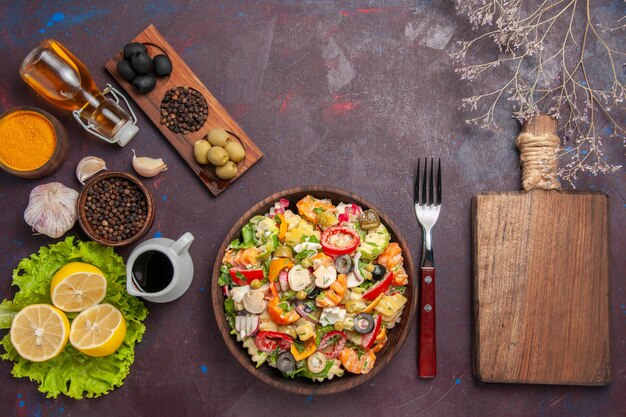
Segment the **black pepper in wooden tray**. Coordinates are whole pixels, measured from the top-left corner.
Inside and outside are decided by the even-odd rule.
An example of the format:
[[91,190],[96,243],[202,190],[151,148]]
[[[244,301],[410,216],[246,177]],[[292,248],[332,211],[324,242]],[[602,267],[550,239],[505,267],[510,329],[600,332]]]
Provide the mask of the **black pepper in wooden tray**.
[[188,134],[200,130],[204,125],[208,117],[208,106],[206,101],[202,94],[196,90],[187,86],[179,86],[171,89],[167,91],[161,103],[160,113],[161,115],[160,123],[164,125],[174,133]]
[[154,217],[152,196],[139,180],[130,174],[114,172],[105,172],[94,177],[88,181],[78,199],[79,222],[83,230],[95,241],[112,246],[122,246],[134,242],[147,232],[152,223]]

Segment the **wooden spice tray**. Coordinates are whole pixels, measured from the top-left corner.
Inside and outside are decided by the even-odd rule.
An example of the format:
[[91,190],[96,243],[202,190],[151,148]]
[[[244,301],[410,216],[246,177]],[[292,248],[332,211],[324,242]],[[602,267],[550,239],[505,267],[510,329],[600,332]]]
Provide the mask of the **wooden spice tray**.
[[[118,72],[116,66],[119,61],[123,59],[123,50],[121,50],[104,65],[109,72],[150,119],[183,158],[214,196],[218,195],[252,166],[263,157],[263,154],[250,138],[229,114],[208,89],[199,79],[153,25],[151,25],[129,42],[139,42],[145,44],[151,57],[161,53],[167,54],[172,62],[173,70],[170,76],[158,79],[156,87],[150,92],[144,95],[136,93],[131,84],[122,78]],[[206,100],[209,108],[207,121],[200,130],[185,135],[172,132],[165,126],[160,123],[160,111],[161,101],[170,88],[187,86],[196,90],[202,94]],[[246,155],[245,159],[237,164],[238,170],[237,175],[229,181],[225,181],[218,178],[212,165],[201,165],[197,163],[193,153],[193,144],[204,137],[211,128],[223,128],[238,138],[245,149]]]

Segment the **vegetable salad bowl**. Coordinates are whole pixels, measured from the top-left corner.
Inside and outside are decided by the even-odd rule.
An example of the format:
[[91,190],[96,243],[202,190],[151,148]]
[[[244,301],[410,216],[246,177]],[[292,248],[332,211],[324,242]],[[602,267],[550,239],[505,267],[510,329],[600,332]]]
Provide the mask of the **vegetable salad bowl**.
[[[409,249],[398,228],[374,205],[357,195],[331,187],[309,186],[288,189],[269,196],[247,211],[230,230],[219,250],[213,269],[211,288],[212,305],[218,328],[230,352],[247,371],[269,385],[295,394],[318,395],[338,393],[363,384],[378,374],[396,355],[410,331],[417,308],[417,284],[413,259]],[[298,233],[305,222],[310,235]],[[306,334],[306,327],[314,328]]]

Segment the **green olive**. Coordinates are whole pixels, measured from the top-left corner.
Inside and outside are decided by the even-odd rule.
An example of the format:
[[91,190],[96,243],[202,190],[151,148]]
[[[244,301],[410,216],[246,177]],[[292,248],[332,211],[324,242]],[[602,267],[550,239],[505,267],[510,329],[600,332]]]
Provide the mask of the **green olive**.
[[262,285],[261,281],[257,279],[255,279],[250,283],[250,287],[253,289],[259,289]]
[[216,167],[216,175],[221,179],[225,180],[229,180],[233,178],[237,175],[237,167],[232,161],[228,161],[225,165]]
[[209,162],[207,157],[207,153],[211,147],[211,145],[208,141],[204,140],[200,140],[195,142],[193,150],[194,150],[194,154],[196,161],[200,164],[208,164]]
[[228,140],[224,147],[229,155],[230,160],[236,163],[242,161],[245,157],[246,153],[244,148],[238,141]]
[[207,156],[208,162],[218,167],[225,165],[229,160],[228,154],[226,150],[219,146],[212,146],[207,152]]
[[334,323],[334,330],[339,331],[345,330],[344,329],[344,323],[340,321],[338,321]]
[[304,268],[308,268],[312,266],[312,263],[307,257],[300,262],[300,265]]
[[293,252],[291,248],[287,246],[281,246],[276,249],[276,250],[274,254],[275,257],[280,258],[290,258],[293,256]]
[[218,128],[214,128],[207,133],[206,139],[211,145],[216,146],[225,147],[227,142],[230,137],[230,135],[226,130]]
[[307,296],[307,293],[305,291],[301,290],[296,293],[296,298],[299,300],[305,300]]

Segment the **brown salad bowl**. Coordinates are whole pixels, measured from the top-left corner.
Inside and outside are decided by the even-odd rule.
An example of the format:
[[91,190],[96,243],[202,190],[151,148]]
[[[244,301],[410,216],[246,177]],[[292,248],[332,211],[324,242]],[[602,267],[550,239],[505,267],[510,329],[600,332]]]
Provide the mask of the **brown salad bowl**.
[[[217,325],[229,351],[242,366],[255,377],[272,386],[292,393],[304,395],[319,395],[339,393],[363,384],[375,377],[391,361],[402,346],[411,329],[415,315],[418,301],[415,268],[411,253],[397,226],[382,212],[370,202],[355,194],[331,187],[315,186],[308,186],[289,189],[271,195],[249,209],[230,230],[224,240],[215,259],[212,276],[211,289],[212,306]],[[352,374],[346,371],[343,376],[320,382],[315,382],[305,378],[291,378],[283,376],[278,370],[264,364],[257,368],[246,349],[231,333],[224,306],[225,295],[222,288],[219,284],[220,270],[223,258],[230,244],[233,240],[241,237],[241,230],[255,215],[265,215],[276,202],[284,198],[290,202],[289,209],[296,211],[296,203],[307,195],[320,199],[329,199],[336,204],[340,202],[357,204],[365,210],[372,209],[378,212],[381,223],[386,226],[391,236],[391,241],[399,244],[403,253],[404,265],[409,281],[404,294],[408,301],[403,310],[401,321],[388,332],[388,340],[386,346],[376,354],[376,363],[367,374]]]

